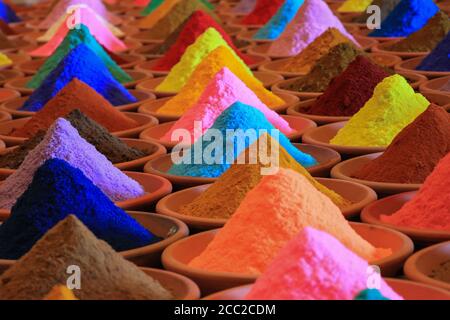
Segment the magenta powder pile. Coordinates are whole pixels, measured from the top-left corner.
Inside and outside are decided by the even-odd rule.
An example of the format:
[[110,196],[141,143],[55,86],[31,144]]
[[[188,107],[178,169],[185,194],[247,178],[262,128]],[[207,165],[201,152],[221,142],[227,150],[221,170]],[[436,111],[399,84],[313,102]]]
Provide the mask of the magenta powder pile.
[[[305,226],[295,238],[288,242],[286,246],[281,249],[276,257],[269,265],[266,271],[259,277],[246,298],[250,300],[353,300],[358,293],[367,288],[368,277],[367,273],[369,266],[368,262],[356,255],[330,234]],[[384,280],[380,279],[380,290],[383,295],[392,300],[401,300],[402,298],[390,288]]]

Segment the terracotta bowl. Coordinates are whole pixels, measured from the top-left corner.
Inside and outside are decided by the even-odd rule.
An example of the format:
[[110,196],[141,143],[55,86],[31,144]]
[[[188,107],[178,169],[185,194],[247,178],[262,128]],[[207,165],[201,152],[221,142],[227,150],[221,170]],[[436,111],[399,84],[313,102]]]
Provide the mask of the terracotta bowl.
[[400,41],[398,40],[393,40],[395,41],[390,41],[377,44],[372,47],[372,52],[377,53],[383,53],[388,54],[395,55],[403,59],[408,59],[422,56],[426,56],[430,52],[411,52],[393,51],[388,49],[389,47],[398,42]]
[[26,87],[26,85],[31,79],[31,77],[20,77],[12,79],[6,82],[5,81],[4,87],[18,91],[22,95],[30,95],[33,93],[34,89],[30,89]]
[[409,257],[404,266],[404,272],[409,279],[448,290],[449,295],[450,293],[450,283],[434,278],[430,276],[436,268],[437,268],[441,265],[450,261],[450,240],[442,243],[431,246],[421,250]]
[[300,102],[294,105],[287,110],[288,115],[298,116],[312,120],[320,126],[321,125],[344,121],[348,121],[351,117],[337,116],[334,117],[330,116],[323,116],[307,114],[302,112],[305,108],[311,106],[317,99],[309,99]]
[[450,76],[446,76],[448,77],[445,77],[433,79],[421,84],[420,88],[420,92],[424,94],[427,93],[445,94],[446,95],[450,98],[450,91],[443,91],[443,87],[448,83],[450,82]]
[[404,37],[373,37],[369,36],[369,32],[370,33],[374,30],[370,30],[366,28],[368,27],[363,27],[358,30],[356,33],[356,28],[354,33],[353,31],[353,35],[359,38],[376,40],[377,41],[380,43],[395,41],[398,41],[404,39]]
[[20,93],[18,91],[10,89],[2,88],[0,88],[0,105],[6,102],[16,98],[20,97]]
[[420,74],[425,76],[430,79],[441,77],[449,76],[450,75],[450,71],[444,71],[440,72],[436,71],[426,71],[416,70],[416,67],[421,63],[424,58],[423,55],[422,57],[418,57],[406,60],[399,63],[395,66],[395,70],[397,71],[404,72],[412,72]]
[[309,144],[318,145],[330,148],[338,152],[342,155],[349,156],[355,156],[362,155],[379,152],[383,152],[387,147],[360,147],[344,146],[334,145],[329,143],[332,138],[336,136],[337,132],[342,128],[343,128],[346,122],[336,122],[308,130],[302,137],[303,142]]
[[311,99],[316,98],[322,94],[324,92],[303,92],[295,91],[287,89],[288,86],[297,81],[300,77],[294,77],[296,78],[291,78],[286,80],[282,80],[274,84],[271,89],[275,94],[284,93],[294,95],[298,97],[302,100]]
[[23,76],[23,73],[19,71],[15,70],[0,70],[0,86],[3,86],[7,82],[13,79],[18,78]]
[[133,41],[139,42],[144,45],[148,44],[161,43],[164,41],[160,39],[158,39],[150,38],[147,31],[146,30],[139,27],[139,29],[140,31],[126,38]]
[[[158,124],[158,120],[151,116],[143,114],[138,113],[124,112],[125,115],[134,120],[137,121],[138,125],[137,127],[131,129],[114,132],[112,134],[118,137],[125,138],[138,138],[140,133],[144,130],[150,127],[154,126]],[[26,116],[25,118],[15,119],[17,120],[6,121],[0,124],[0,139],[4,141],[8,146],[14,146],[23,143],[27,138],[9,136],[12,130],[16,128],[21,128],[30,118]]]
[[[13,67],[14,67],[26,61],[32,60],[31,59],[31,57],[27,54],[20,51],[16,53],[8,53],[8,58],[13,61]],[[22,76],[24,75],[22,74],[21,74]]]
[[8,121],[12,120],[12,115],[5,111],[1,111],[0,109],[0,122]]
[[[158,78],[154,78],[143,82],[138,84],[136,88],[141,90],[146,91],[153,93],[158,97],[167,97],[174,96],[178,92],[158,91],[156,89],[160,83],[161,84],[165,77],[160,77]],[[261,81],[266,88],[270,88],[274,84],[283,79],[283,77],[279,75],[274,73],[255,71],[254,76]]]
[[448,107],[448,103],[450,103],[450,95],[448,95],[441,93],[436,93],[426,92],[422,94],[430,101],[430,102],[442,107],[448,111],[450,110]]
[[149,60],[156,59],[161,57],[164,55],[159,54],[155,54],[151,53],[154,48],[159,45],[161,44],[159,43],[153,43],[149,44],[146,44],[137,49],[132,52],[134,54],[142,55],[144,57]]
[[348,181],[353,181],[368,186],[374,190],[379,194],[384,195],[390,195],[405,192],[418,190],[423,184],[412,184],[396,183],[378,182],[366,180],[357,179],[352,177],[353,174],[362,168],[373,160],[379,157],[383,153],[375,153],[349,159],[336,165],[331,171],[331,175],[333,178],[340,179]]
[[[406,280],[390,278],[385,278],[385,280],[392,289],[406,300],[450,300],[450,293],[432,286]],[[215,293],[204,298],[204,300],[244,300],[246,295],[250,292],[252,285],[245,285],[243,286],[237,287]]]
[[240,16],[238,15],[225,21],[225,24],[226,22],[228,26],[237,27],[250,30],[260,29],[264,25],[245,24],[241,23],[243,16]]
[[274,41],[274,39],[255,39],[254,37],[258,30],[252,29],[254,30],[245,30],[237,34],[236,38],[240,40],[242,40],[257,44],[261,44],[270,43]]
[[140,83],[153,78],[153,75],[150,73],[141,71],[133,70],[125,70],[130,76],[133,80],[130,82],[122,84],[125,88],[130,89],[134,89]]
[[[124,258],[140,266],[148,267],[159,266],[161,262],[161,255],[165,248],[188,235],[189,231],[186,225],[177,219],[167,216],[144,212],[134,211],[126,211],[143,226],[154,234],[163,239],[156,243],[130,250],[122,251],[120,253]],[[0,270],[4,270],[10,267],[17,260],[4,260],[0,259]]]
[[[183,239],[169,246],[162,254],[162,261],[165,269],[184,275],[195,281],[199,286],[204,294],[210,294],[222,290],[245,284],[253,283],[257,277],[256,275],[244,274],[237,274],[226,272],[213,272],[191,267],[187,265],[191,260],[201,254],[220,229],[216,229],[197,234]],[[376,247],[390,248],[394,254],[388,257],[371,263],[380,266],[383,276],[387,276],[394,275],[401,267],[404,260],[413,252],[413,243],[408,237],[396,231],[387,228],[359,223],[350,222],[351,225],[359,235]]]
[[450,240],[450,231],[444,231],[425,229],[421,229],[399,226],[385,222],[380,219],[380,215],[391,215],[399,210],[402,206],[413,198],[416,194],[416,192],[407,192],[387,197],[372,203],[363,209],[361,214],[361,218],[364,222],[377,225],[382,225],[399,231],[409,236],[417,243],[430,245],[429,244]]

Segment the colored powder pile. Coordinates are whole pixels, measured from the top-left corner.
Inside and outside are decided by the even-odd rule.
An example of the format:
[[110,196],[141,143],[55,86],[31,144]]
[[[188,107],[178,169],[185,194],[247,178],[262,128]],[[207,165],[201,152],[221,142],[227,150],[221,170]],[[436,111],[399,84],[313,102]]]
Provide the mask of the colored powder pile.
[[16,35],[16,33],[5,21],[0,18],[0,32],[3,32],[6,36]]
[[[431,173],[437,164],[446,154],[450,152],[450,115],[441,107],[434,105],[430,105],[425,111],[399,133],[383,154],[379,157],[371,161],[355,173],[353,176],[358,179],[382,182],[397,183],[407,183],[422,184]],[[417,146],[418,141],[429,142],[424,144],[419,148]]]
[[447,261],[440,264],[439,265],[439,266],[432,270],[431,274],[428,276],[430,277],[440,281],[443,281],[447,283],[450,283],[450,260]]
[[390,75],[387,71],[364,56],[357,56],[342,73],[332,79],[328,87],[322,95],[318,97],[312,105],[302,110],[302,112],[315,115],[332,116],[351,116],[358,112],[372,96],[375,88],[377,84]]
[[111,74],[101,59],[84,44],[80,44],[71,50],[49,74],[42,83],[30,96],[25,102],[21,110],[26,111],[38,111],[74,78],[81,80],[100,94],[114,106],[124,105],[136,102],[138,100],[128,92]]
[[380,28],[381,29],[376,29],[369,34],[369,36],[376,37],[405,37],[423,28],[427,21],[435,15],[439,10],[438,6],[431,0],[401,0],[398,4],[382,22]]
[[39,166],[49,159],[56,158],[64,160],[74,167],[79,169],[99,188],[113,201],[122,201],[139,197],[145,194],[141,185],[123,173],[118,169],[103,155],[96,150],[94,146],[90,144],[80,136],[75,128],[66,120],[62,118],[58,118],[46,134],[43,140],[31,151],[28,154],[18,169],[5,180],[0,186],[0,208],[10,208],[27,188]]
[[[218,31],[210,27],[195,40],[195,42],[188,46],[177,63],[171,68],[170,72],[160,85],[156,86],[156,90],[163,91],[173,91],[177,92],[181,90],[196,68],[209,54],[219,47],[223,46],[230,50],[235,57],[234,58],[240,62],[244,63],[233,50],[229,47],[227,43],[222,37]],[[158,63],[159,69],[166,69],[170,66],[165,64],[164,63]],[[247,68],[249,75],[252,72]]]
[[285,0],[274,16],[260,29],[256,33],[253,37],[255,39],[277,39],[284,30],[289,23],[294,17],[302,4],[303,4],[303,0]]
[[8,49],[15,48],[15,43],[11,40],[1,31],[0,32],[0,49]]
[[372,0],[347,0],[338,8],[338,12],[344,13],[351,12],[361,12],[365,11],[368,6],[372,4]]
[[137,127],[138,123],[115,108],[105,99],[93,89],[83,82],[75,78],[68,84],[56,95],[21,128],[16,128],[10,135],[20,137],[33,137],[39,130],[46,131],[57,118],[65,116],[77,108],[90,118],[106,128],[110,132],[116,132],[126,130]]
[[365,260],[372,261],[391,255],[391,249],[377,249],[356,233],[345,219],[338,207],[334,205],[330,199],[315,189],[309,181],[302,175],[292,170],[280,168],[277,174],[264,176],[255,188],[248,193],[236,211],[201,254],[189,262],[189,266],[205,270],[259,275],[263,273],[279,251],[305,227],[312,227],[329,233],[337,238],[348,248]]
[[[243,163],[234,164],[208,188],[190,203],[180,207],[179,212],[184,215],[206,218],[221,219],[228,219],[233,215],[248,192],[254,188],[262,180],[262,168],[267,168],[268,164],[261,161],[259,156],[255,164]],[[322,185],[309,174],[307,170],[292,158],[283,147],[279,146],[278,142],[266,136],[257,140],[254,147],[258,150],[261,143],[268,142],[268,150],[277,150],[278,154],[271,154],[268,152],[267,157],[278,156],[278,162],[280,168],[291,169],[306,177],[313,186],[329,198],[340,208],[344,208],[350,205],[351,203],[335,192]],[[249,157],[252,145],[239,156],[242,157]]]
[[328,53],[320,58],[312,68],[309,73],[289,84],[286,88],[289,90],[301,92],[322,92],[326,90],[333,78],[342,73],[355,58],[364,53],[356,48],[351,43],[345,42],[337,45],[330,49]]
[[269,55],[291,56],[299,54],[302,51],[319,36],[329,28],[336,28],[345,36],[356,44],[358,44],[350,33],[348,33],[343,25],[339,20],[332,12],[326,3],[322,0],[305,0],[303,4],[298,11],[296,15],[278,39],[272,42],[268,50]]
[[434,17],[430,19],[426,25],[421,29],[412,34],[405,39],[399,41],[388,47],[387,48],[388,50],[402,52],[427,52],[432,50],[436,47],[439,42],[443,40],[450,30],[450,21],[448,15],[441,11],[439,11]]
[[349,146],[388,146],[401,130],[409,124],[428,107],[430,103],[420,93],[415,93],[412,87],[408,83],[406,79],[397,74],[386,78],[376,86],[373,96],[366,103],[345,125],[330,142],[331,144]]
[[425,57],[416,69],[417,70],[427,71],[450,72],[450,59],[449,55],[450,51],[450,31],[446,36],[436,47],[430,54]]
[[145,33],[149,38],[159,40],[164,40],[186,19],[197,10],[202,10],[206,12],[217,21],[220,19],[200,0],[179,0],[177,1],[166,1],[150,14],[139,22],[139,26],[144,29],[150,29],[145,31]]
[[293,57],[285,64],[280,68],[282,71],[295,72],[306,74],[310,72],[312,68],[317,62],[320,58],[326,55],[330,50],[332,48],[339,44],[344,43],[350,43],[350,40],[343,35],[338,29],[334,28],[329,28],[318,37],[312,42],[302,51],[297,55]]
[[190,108],[193,104],[197,102],[206,87],[217,72],[226,67],[235,75],[245,83],[247,87],[251,89],[264,104],[271,108],[277,107],[286,104],[283,100],[265,88],[261,82],[255,78],[246,65],[228,48],[224,46],[220,46],[213,51],[199,64],[178,94],[167,102],[157,111],[158,113],[177,114],[183,113]]
[[143,16],[146,16],[153,12],[153,11],[161,5],[164,1],[165,0],[151,0],[147,5],[141,12],[140,14]]
[[69,215],[67,218],[57,224],[41,238],[29,252],[4,272],[0,278],[0,300],[40,300],[56,285],[67,282],[67,268],[71,265],[77,265],[82,271],[82,289],[74,289],[74,293],[80,300],[137,300],[174,299],[172,293],[166,289],[156,280],[146,274],[134,264],[126,260],[105,242],[99,239],[73,215]]
[[214,123],[221,113],[234,103],[238,101],[251,106],[261,111],[269,122],[275,127],[285,134],[290,134],[294,131],[285,120],[261,102],[255,94],[238,78],[227,68],[223,68],[213,78],[205,89],[202,95],[195,105],[188,109],[161,139],[167,141],[172,141],[172,136],[178,129],[189,130],[192,144],[198,137],[194,134],[195,122],[201,122],[201,134],[205,133]]
[[44,300],[78,300],[75,296],[73,292],[67,286],[63,285],[55,285],[51,290],[43,299]]
[[67,55],[72,50],[80,44],[84,44],[101,59],[104,64],[117,81],[122,83],[131,82],[133,79],[114,62],[102,47],[95,39],[85,25],[80,25],[80,28],[71,29],[64,40],[50,57],[44,63],[33,77],[27,84],[27,88],[37,89],[45,79],[58,65]]
[[30,151],[34,149],[43,139],[46,132],[40,131],[30,139],[26,140],[26,141],[10,151],[5,152],[0,155],[0,168],[17,169],[21,164]]
[[[252,59],[241,53],[235,46],[232,40],[218,23],[205,13],[199,10],[193,13],[179,34],[178,38],[163,57],[157,61],[156,65],[152,68],[155,70],[168,71],[180,61],[183,55],[188,49],[192,50],[191,53],[197,60],[201,60],[206,54],[225,42],[246,64],[252,64]],[[195,69],[196,63],[194,61],[190,62],[190,66]],[[203,42],[196,42],[197,39],[201,39],[203,35]],[[195,47],[188,48],[194,43]],[[211,29],[215,31],[215,33],[211,33]],[[209,39],[204,37],[208,35]]]
[[9,65],[11,65],[13,63],[12,60],[11,61],[7,55],[0,52],[0,66],[3,67]]
[[[401,0],[373,0],[372,5],[377,6],[380,8],[380,13],[381,21],[384,21],[389,15],[392,10],[399,4]],[[373,12],[369,13],[365,12],[359,16],[354,18],[353,21],[357,23],[367,23],[368,19],[373,15]]]
[[74,214],[79,219],[98,237],[107,242],[117,251],[123,251],[145,246],[158,241],[157,237],[152,234],[124,211],[118,207],[78,169],[73,167],[63,160],[55,158],[46,161],[37,169],[31,182],[27,189],[17,200],[11,211],[11,215],[0,227],[0,258],[5,259],[18,259],[31,249],[34,244],[49,230],[57,223],[65,218],[70,214]]
[[[167,173],[180,176],[207,177],[215,178],[222,175],[235,161],[240,154],[263,134],[267,133],[272,134],[275,129],[265,117],[263,113],[257,109],[239,102],[236,102],[224,111],[216,120],[211,128],[206,131],[204,135],[200,138],[185,151],[181,157],[182,163],[174,163]],[[311,156],[302,152],[290,143],[289,139],[281,132],[277,131],[278,137],[274,137],[296,161],[306,167],[310,167],[316,165],[317,161]],[[216,142],[217,131],[220,131],[223,141],[219,144]],[[239,132],[245,133],[248,129],[253,133],[243,137]],[[237,133],[234,136],[226,133],[230,131]]]
[[[156,43],[152,45],[148,52],[149,54],[160,55],[164,55],[175,43],[178,39],[181,32],[183,31],[184,27],[188,22],[193,15],[198,12],[204,12],[201,10],[196,10],[192,15],[187,18],[160,44]],[[216,30],[220,31],[216,27]]]
[[[281,249],[263,274],[255,283],[244,299],[257,300],[352,300],[362,290],[367,289],[367,271],[369,267],[369,263],[349,250],[333,235],[310,227],[306,227]],[[383,295],[396,300],[403,300],[400,296],[394,292],[384,280],[380,279],[380,289]]]
[[450,175],[450,152],[439,162],[431,174],[427,178],[417,194],[398,211],[389,216],[381,215],[381,221],[399,226],[412,227],[410,228],[450,231],[450,184],[447,182]]
[[232,9],[233,13],[241,15],[247,15],[251,13],[254,10],[257,0],[242,0],[233,8]]
[[382,295],[382,293],[377,289],[365,289],[360,292],[355,296],[354,300],[390,300]]
[[0,1],[0,19],[1,19],[7,23],[13,23],[20,22],[21,20],[16,14],[12,8],[6,3],[2,1]]
[[241,23],[245,25],[263,25],[267,23],[277,12],[286,0],[257,0],[252,12],[251,12],[241,20]]

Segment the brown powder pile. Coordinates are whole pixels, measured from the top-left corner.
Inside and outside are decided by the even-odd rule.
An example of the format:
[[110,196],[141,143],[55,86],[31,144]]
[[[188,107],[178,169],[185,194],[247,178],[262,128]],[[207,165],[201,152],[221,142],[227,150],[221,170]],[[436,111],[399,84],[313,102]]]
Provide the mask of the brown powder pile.
[[36,300],[41,299],[49,293],[55,285],[67,283],[69,275],[66,268],[73,265],[79,268],[81,275],[81,289],[74,289],[73,292],[78,299],[85,300],[140,300],[173,299],[173,295],[157,281],[146,274],[135,265],[125,259],[105,242],[96,238],[92,232],[88,229],[73,215],[69,215],[50,230],[34,245],[30,251],[19,260],[0,277],[0,300]]
[[0,168],[17,169],[21,165],[23,161],[30,151],[34,149],[43,139],[45,135],[45,131],[40,131],[32,138],[27,140],[22,144],[8,152],[0,155]]
[[151,54],[160,55],[164,55],[176,41],[177,40],[179,35],[184,28],[188,21],[190,17],[189,15],[180,25],[167,37],[163,43],[154,46],[149,52]]
[[137,122],[129,118],[114,107],[105,99],[93,89],[83,82],[77,79],[74,79],[67,85],[27,122],[24,126],[13,131],[11,136],[22,137],[33,137],[39,130],[46,131],[57,118],[65,116],[75,109],[78,109],[111,132],[115,132],[130,129],[139,126]]
[[442,263],[434,269],[432,271],[430,275],[429,276],[434,279],[448,283],[450,283],[450,260],[447,261]]
[[442,41],[450,30],[450,22],[449,18],[447,14],[441,11],[439,11],[436,15],[431,18],[423,28],[417,31],[406,38],[386,48],[391,51],[408,52],[426,52],[431,51],[435,48],[438,43]]

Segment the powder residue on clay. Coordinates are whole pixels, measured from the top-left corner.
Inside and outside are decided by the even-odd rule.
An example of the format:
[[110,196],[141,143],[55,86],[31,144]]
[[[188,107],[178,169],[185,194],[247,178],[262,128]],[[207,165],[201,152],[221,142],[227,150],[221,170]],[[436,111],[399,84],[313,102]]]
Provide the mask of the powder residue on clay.
[[337,238],[349,249],[362,258],[371,262],[390,255],[391,249],[377,249],[356,233],[342,214],[338,207],[334,205],[330,199],[315,189],[309,181],[302,175],[289,169],[280,168],[276,174],[264,176],[255,188],[248,193],[236,211],[222,229],[221,228],[202,253],[189,262],[190,267],[211,271],[216,271],[258,275],[264,272],[269,264],[275,257],[279,251],[305,227],[312,227],[329,233]]
[[336,136],[330,140],[330,144],[349,146],[388,146],[399,132],[430,106],[428,100],[419,93],[415,93],[413,88],[408,83],[406,79],[397,74],[386,78],[376,86],[373,95],[359,111],[347,122],[343,128],[339,130]]
[[450,49],[450,31],[444,39],[440,42],[438,44],[430,54],[425,57],[422,61],[416,68],[416,70],[429,71],[446,72],[450,72],[450,59],[449,55]]
[[441,263],[433,269],[429,275],[429,277],[433,278],[433,279],[445,282],[450,284],[450,259],[446,261]]

